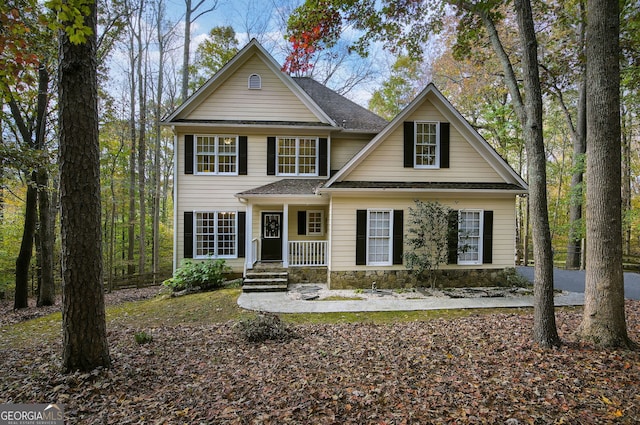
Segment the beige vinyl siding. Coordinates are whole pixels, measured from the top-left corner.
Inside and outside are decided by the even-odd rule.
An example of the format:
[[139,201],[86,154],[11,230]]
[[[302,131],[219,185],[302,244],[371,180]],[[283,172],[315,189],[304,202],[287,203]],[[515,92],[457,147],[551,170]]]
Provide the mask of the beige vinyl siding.
[[[266,65],[258,56],[254,55],[215,90],[209,98],[195,108],[186,118],[191,119],[242,120],[321,122],[307,107]],[[258,90],[248,88],[248,78],[253,73],[261,75],[262,88]]]
[[332,170],[338,170],[341,168],[359,152],[371,139],[351,138],[339,138],[334,136],[331,140],[331,163],[330,165]]
[[[247,164],[248,176],[207,175],[184,174],[184,134],[178,135],[177,164],[177,220],[176,237],[178,262],[184,258],[184,211],[247,211],[247,205],[239,200],[235,195],[241,192],[268,184],[283,179],[278,176],[267,176],[266,168],[267,135],[261,133],[247,136],[248,153],[247,158]],[[289,209],[289,235],[291,239],[306,240],[324,240],[327,236],[328,209],[320,205],[310,205],[305,209],[325,209],[325,237],[297,236],[297,208],[292,205]],[[253,207],[253,217],[247,216],[247,220],[253,220],[253,238],[260,237],[260,211],[282,211],[282,203],[271,203],[266,201],[261,205]],[[210,131],[203,129],[196,129],[186,134],[222,134],[247,135],[230,129]],[[237,272],[243,271],[244,258],[239,259],[226,259],[227,263]],[[318,198],[314,203],[328,202]],[[296,134],[289,132],[282,132],[281,135]],[[316,135],[321,138],[327,135]]]
[[[320,241],[328,239],[328,208],[324,206],[319,206],[310,205],[308,206],[293,206],[289,208],[289,218],[288,222],[289,232],[289,240],[294,241]],[[311,235],[307,234],[301,235],[298,234],[298,211],[323,211],[323,225],[324,233],[321,235]]]
[[[391,209],[404,211],[404,228],[405,240],[408,231],[409,207],[413,207],[415,197],[398,198],[350,197],[334,196],[332,202],[331,265],[331,271],[365,270],[380,269],[384,270],[399,269],[405,269],[405,265],[386,266],[376,267],[355,265],[356,239],[356,209]],[[493,260],[491,264],[471,265],[467,266],[449,265],[444,265],[440,268],[480,269],[490,269],[510,267],[514,267],[515,261],[515,196],[496,196],[490,195],[474,198],[462,194],[457,197],[440,198],[434,197],[418,197],[424,201],[432,201],[436,200],[456,210],[465,209],[477,209],[490,210],[494,212],[493,225]],[[404,252],[409,248],[405,243]]]
[[[490,164],[484,160],[471,144],[466,141],[452,123],[450,127],[450,169],[420,169],[404,168],[404,159],[403,126],[401,122],[397,128],[347,176],[342,179],[348,181],[405,181],[454,182],[500,182],[504,181]],[[405,121],[424,121],[447,122],[448,120],[427,100],[415,113],[408,117]]]

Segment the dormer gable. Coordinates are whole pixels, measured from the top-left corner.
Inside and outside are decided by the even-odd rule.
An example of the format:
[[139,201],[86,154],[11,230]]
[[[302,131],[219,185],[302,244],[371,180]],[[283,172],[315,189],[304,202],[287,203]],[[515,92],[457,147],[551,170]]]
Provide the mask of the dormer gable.
[[486,187],[497,188],[501,187],[522,192],[526,191],[526,183],[449,102],[432,82],[401,112],[357,154],[327,182],[323,190],[331,190],[331,188],[366,187],[365,182],[376,182],[387,189],[403,186],[412,187],[423,187],[430,190],[452,188],[458,185],[483,183]]

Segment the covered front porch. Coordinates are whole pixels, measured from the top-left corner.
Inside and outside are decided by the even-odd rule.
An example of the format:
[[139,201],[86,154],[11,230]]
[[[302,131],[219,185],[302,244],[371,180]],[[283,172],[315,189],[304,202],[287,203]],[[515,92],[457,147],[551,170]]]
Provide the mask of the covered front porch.
[[240,193],[236,196],[246,204],[246,255],[245,272],[259,266],[270,265],[287,269],[294,267],[317,267],[326,268],[329,264],[329,203],[327,198],[316,194],[315,189],[324,181],[315,179],[286,179]]

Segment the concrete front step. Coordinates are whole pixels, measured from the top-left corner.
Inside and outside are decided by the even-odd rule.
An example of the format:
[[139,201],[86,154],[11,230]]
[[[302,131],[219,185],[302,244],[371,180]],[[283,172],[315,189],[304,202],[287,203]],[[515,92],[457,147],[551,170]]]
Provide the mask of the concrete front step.
[[277,271],[271,272],[263,271],[255,272],[251,271],[246,273],[246,276],[243,281],[243,292],[282,292],[287,291],[288,285],[288,272]]
[[284,284],[275,285],[273,284],[268,284],[266,285],[243,285],[242,292],[286,292],[288,289],[288,285]]

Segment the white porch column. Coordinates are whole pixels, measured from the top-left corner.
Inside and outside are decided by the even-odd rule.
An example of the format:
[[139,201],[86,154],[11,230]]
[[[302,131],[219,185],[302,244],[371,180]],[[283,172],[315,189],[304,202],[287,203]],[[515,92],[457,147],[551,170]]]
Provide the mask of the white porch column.
[[252,268],[255,261],[257,260],[253,258],[253,242],[252,244],[253,237],[252,233],[253,225],[253,207],[251,202],[249,201],[246,207],[245,234],[245,270]]
[[281,227],[282,229],[282,238],[283,242],[282,253],[282,260],[284,269],[289,267],[288,259],[288,253],[289,249],[288,240],[288,227],[289,219],[288,221],[289,209],[289,205],[284,203],[283,208],[283,222]]

